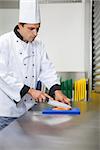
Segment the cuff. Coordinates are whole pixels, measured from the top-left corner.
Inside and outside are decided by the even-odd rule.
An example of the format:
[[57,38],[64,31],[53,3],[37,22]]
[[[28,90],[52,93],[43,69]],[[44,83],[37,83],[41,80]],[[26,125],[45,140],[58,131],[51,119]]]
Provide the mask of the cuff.
[[21,98],[26,94],[27,94],[28,90],[29,92],[30,87],[26,85],[24,85],[20,92]]
[[55,96],[55,91],[57,90],[61,90],[61,86],[57,84],[56,84],[52,86],[49,91],[49,95],[54,98]]

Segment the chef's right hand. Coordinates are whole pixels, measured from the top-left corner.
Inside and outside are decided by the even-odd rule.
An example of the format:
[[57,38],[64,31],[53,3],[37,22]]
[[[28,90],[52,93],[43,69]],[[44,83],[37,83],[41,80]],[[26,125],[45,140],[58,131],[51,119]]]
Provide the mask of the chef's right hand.
[[35,98],[35,101],[39,103],[46,102],[47,97],[48,99],[52,99],[52,100],[54,99],[47,94],[46,93],[39,90],[37,90],[30,88],[28,92],[28,94],[30,94],[31,95],[34,100]]

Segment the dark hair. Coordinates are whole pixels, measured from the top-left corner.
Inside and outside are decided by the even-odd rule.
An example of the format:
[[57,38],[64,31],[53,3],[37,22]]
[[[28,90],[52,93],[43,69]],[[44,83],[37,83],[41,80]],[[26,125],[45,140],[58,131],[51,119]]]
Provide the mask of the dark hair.
[[23,26],[27,23],[19,23]]

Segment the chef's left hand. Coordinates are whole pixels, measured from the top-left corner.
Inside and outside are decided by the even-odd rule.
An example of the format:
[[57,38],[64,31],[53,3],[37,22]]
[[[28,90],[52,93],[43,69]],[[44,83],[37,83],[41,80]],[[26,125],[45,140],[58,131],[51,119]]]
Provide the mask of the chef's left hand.
[[55,93],[55,100],[65,103],[70,105],[70,99],[68,98],[63,94],[61,90],[56,90]]

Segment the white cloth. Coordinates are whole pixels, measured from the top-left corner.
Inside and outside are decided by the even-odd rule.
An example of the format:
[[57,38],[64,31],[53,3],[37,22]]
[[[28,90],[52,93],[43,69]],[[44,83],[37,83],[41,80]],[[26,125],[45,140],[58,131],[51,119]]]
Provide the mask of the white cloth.
[[[35,104],[35,103],[34,99],[32,102],[31,98],[31,96],[27,94],[23,97],[23,102],[20,97],[20,91],[24,85],[25,84],[30,87],[35,88],[36,86],[37,80],[40,79],[49,89],[55,84],[60,84],[56,73],[53,65],[48,58],[44,46],[41,42],[36,40],[31,43],[26,43],[21,40],[17,37],[13,31],[0,36],[0,41],[0,116],[15,117],[17,117],[21,115],[27,110]],[[14,101],[19,102],[22,101],[21,102],[17,107],[15,102]]]
[[19,8],[20,6],[19,13],[19,22],[22,23],[30,23],[28,24],[35,23],[33,24],[37,23],[40,23],[41,21],[40,15],[40,11],[39,7],[38,0],[20,0],[20,4]]

